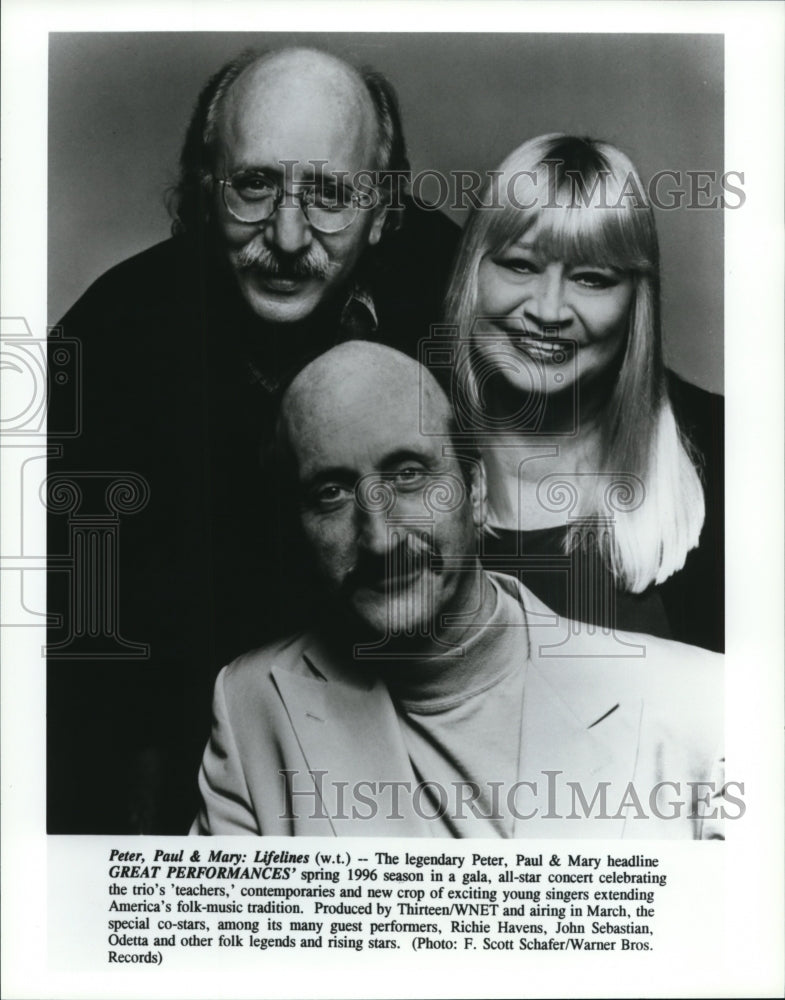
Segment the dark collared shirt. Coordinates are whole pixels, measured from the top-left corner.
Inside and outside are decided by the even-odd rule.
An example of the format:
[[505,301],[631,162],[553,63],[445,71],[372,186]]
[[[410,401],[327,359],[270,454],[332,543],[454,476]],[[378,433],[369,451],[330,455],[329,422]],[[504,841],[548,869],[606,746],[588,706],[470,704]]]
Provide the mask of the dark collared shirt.
[[[366,340],[375,339],[379,325],[375,304],[371,292],[363,286],[356,284],[352,288],[342,309],[335,334],[330,340],[329,347],[344,341],[357,339]],[[272,397],[276,397],[280,391],[306,363],[314,358],[325,349],[324,344],[310,351],[282,370],[277,369],[257,356],[247,360],[247,370],[250,383],[259,386]]]

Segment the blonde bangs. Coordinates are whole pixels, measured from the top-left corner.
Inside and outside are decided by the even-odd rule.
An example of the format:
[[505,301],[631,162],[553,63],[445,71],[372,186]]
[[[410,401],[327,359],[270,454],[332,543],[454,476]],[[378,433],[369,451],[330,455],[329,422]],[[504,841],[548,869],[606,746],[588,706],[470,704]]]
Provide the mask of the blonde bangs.
[[485,243],[487,253],[497,253],[518,242],[524,242],[528,233],[535,232],[534,245],[537,252],[548,259],[561,261],[567,267],[590,265],[638,274],[650,274],[658,268],[657,241],[651,209],[645,199],[640,179],[632,169],[621,174],[602,165],[590,176],[577,175],[567,161],[550,161],[550,165],[540,162],[534,171],[515,171],[501,175],[508,178],[500,191],[501,209],[487,209]]

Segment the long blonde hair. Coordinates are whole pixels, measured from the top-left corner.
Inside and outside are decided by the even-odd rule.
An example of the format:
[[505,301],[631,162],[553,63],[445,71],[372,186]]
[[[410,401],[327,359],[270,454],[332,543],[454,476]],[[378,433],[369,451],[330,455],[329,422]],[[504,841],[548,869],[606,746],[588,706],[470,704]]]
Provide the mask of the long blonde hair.
[[[537,225],[537,247],[545,256],[565,262],[611,267],[630,276],[634,285],[629,324],[619,370],[600,418],[600,468],[595,472],[632,474],[641,480],[646,491],[642,503],[616,517],[613,533],[589,530],[584,537],[594,539],[620,587],[638,593],[652,583],[661,583],[683,566],[688,551],[697,545],[705,514],[703,490],[689,444],[678,428],[667,391],[660,327],[659,250],[652,208],[635,167],[624,153],[607,143],[560,134],[549,134],[528,141],[511,153],[489,179],[479,197],[485,208],[473,210],[465,227],[447,297],[446,322],[460,330],[455,389],[461,400],[478,399],[472,329],[477,313],[479,265],[485,256],[500,252]],[[603,477],[599,474],[580,511],[583,521],[597,521],[605,514]]]

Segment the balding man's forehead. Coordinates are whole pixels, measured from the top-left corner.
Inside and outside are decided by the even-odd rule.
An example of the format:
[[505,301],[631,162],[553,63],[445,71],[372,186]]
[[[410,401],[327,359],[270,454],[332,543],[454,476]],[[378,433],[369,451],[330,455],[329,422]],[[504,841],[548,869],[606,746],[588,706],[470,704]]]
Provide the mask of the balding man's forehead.
[[232,172],[242,169],[260,168],[282,173],[284,161],[291,164],[292,175],[298,180],[311,178],[316,169],[346,171],[350,176],[375,166],[378,154],[378,125],[372,101],[363,81],[353,70],[336,60],[326,60],[320,53],[293,52],[270,56],[247,68],[229,89],[217,119],[218,149],[221,169]]
[[453,409],[446,393],[433,376],[427,369],[421,368],[420,375],[420,389],[419,408],[422,426],[434,424],[433,433],[440,433],[443,426],[446,432],[451,426],[453,418]]
[[418,362],[398,350],[367,341],[351,341],[337,346],[316,358],[295,377],[285,395],[284,402],[304,395],[312,402],[336,398],[348,403],[357,395],[370,397],[379,401],[390,398],[407,409],[414,407],[417,412],[427,410],[438,419],[451,419],[451,406],[445,392],[431,373]]
[[315,360],[295,378],[284,397],[282,415],[288,440],[297,452],[310,454],[325,446],[329,450],[367,446],[376,449],[379,455],[400,448],[422,448],[430,451],[432,445],[440,446],[433,436],[448,438],[452,412],[448,399],[432,375],[418,363],[397,351],[376,344],[353,342],[333,349]]
[[370,95],[360,74],[350,66],[335,58],[315,50],[285,50],[264,56],[244,70],[230,88],[226,98],[225,111],[237,113],[249,101],[281,101],[285,103],[300,101],[305,95],[323,103],[332,103],[368,117],[369,122],[374,118],[374,110]]
[[363,86],[361,74],[351,65],[333,54],[315,49],[301,48],[290,48],[275,51],[260,55],[258,59],[248,65],[241,75],[249,73],[270,71],[280,75],[290,71],[296,75],[306,75],[332,76],[336,79],[343,78],[361,87]]

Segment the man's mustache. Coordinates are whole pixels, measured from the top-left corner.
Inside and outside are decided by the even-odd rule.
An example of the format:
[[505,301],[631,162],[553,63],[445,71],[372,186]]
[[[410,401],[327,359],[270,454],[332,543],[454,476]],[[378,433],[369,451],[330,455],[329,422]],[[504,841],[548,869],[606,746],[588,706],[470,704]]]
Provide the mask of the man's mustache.
[[427,567],[436,573],[441,572],[442,564],[440,553],[429,536],[407,531],[403,539],[390,547],[385,553],[374,553],[361,548],[356,562],[344,579],[343,588],[347,593],[363,587],[379,589],[387,585],[394,587],[397,581],[404,581],[417,576]]
[[235,268],[241,271],[254,270],[262,272],[265,276],[286,280],[299,280],[311,278],[324,279],[330,274],[330,262],[326,252],[320,244],[315,243],[296,254],[285,255],[273,250],[264,244],[263,237],[256,237],[240,249],[231,253],[231,258]]

